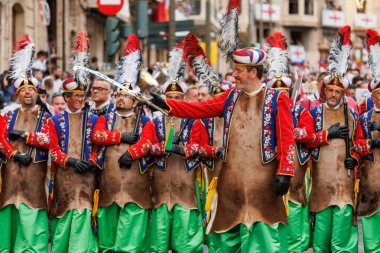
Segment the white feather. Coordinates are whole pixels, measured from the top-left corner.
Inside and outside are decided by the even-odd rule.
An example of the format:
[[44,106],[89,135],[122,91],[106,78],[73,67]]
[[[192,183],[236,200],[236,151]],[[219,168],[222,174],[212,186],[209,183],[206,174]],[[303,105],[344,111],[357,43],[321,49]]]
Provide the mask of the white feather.
[[32,75],[32,62],[34,51],[34,47],[35,47],[34,43],[32,39],[31,38],[29,43],[26,47],[15,52],[14,53],[11,58],[11,64],[10,71],[9,75],[12,80],[15,80],[19,78],[30,78]]
[[342,45],[340,39],[339,35],[338,37],[337,36],[334,40],[329,53],[328,61],[329,63],[328,68],[328,72],[331,74],[338,74],[343,77],[347,70],[349,62],[349,58],[351,53],[351,46],[347,45]]
[[[87,52],[80,52],[76,54],[75,53],[71,61],[71,64],[73,70],[73,66],[80,66],[88,68],[89,66],[89,53]],[[87,71],[83,70],[73,71],[72,69],[72,74],[75,78],[79,85],[84,85],[88,86],[90,83],[89,74]]]
[[116,78],[117,81],[122,84],[131,83],[136,86],[138,84],[141,66],[141,50],[137,50],[137,51],[131,53],[123,57],[122,58],[117,67]]
[[182,77],[183,77],[186,64],[183,60],[182,55],[183,57],[183,49],[179,48],[174,48],[170,51],[169,56],[169,64],[167,72],[168,72],[168,77],[169,81],[176,80],[180,83]]
[[222,26],[221,32],[220,39],[218,44],[220,49],[225,55],[228,59],[230,58],[232,54],[237,48],[239,43],[238,32],[238,15],[239,17],[238,9],[235,8],[230,10],[228,14],[224,16],[221,22],[221,28]]
[[208,87],[210,94],[214,89],[215,87],[219,87],[221,82],[217,73],[214,72],[214,71],[207,61],[203,56],[196,56],[192,61],[192,66],[197,77],[200,82]]
[[373,78],[377,81],[379,81],[380,79],[380,47],[379,43],[376,43],[376,44],[372,46],[370,51],[369,58],[369,65],[372,73],[371,73]]
[[270,48],[267,54],[268,64],[266,71],[269,79],[275,78],[275,74],[287,75],[288,73],[288,63],[289,59],[288,54],[286,50],[282,50],[279,48],[274,47]]

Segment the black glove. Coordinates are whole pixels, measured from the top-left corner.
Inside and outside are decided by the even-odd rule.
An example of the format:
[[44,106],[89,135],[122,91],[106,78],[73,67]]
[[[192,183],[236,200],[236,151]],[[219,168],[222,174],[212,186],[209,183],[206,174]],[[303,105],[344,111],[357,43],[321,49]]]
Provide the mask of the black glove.
[[171,149],[168,152],[174,153],[182,156],[185,156],[185,153],[183,147],[180,146],[176,144],[173,144]]
[[29,166],[32,162],[32,157],[27,154],[22,153],[18,151],[14,154],[13,159],[18,162],[25,166]]
[[276,175],[275,182],[275,187],[276,187],[275,191],[276,195],[281,195],[281,196],[287,193],[288,191],[289,190],[291,177],[290,176],[282,175]]
[[25,140],[26,136],[25,135],[25,131],[18,130],[14,130],[9,134],[10,136],[10,140],[16,140],[20,138],[24,138]]
[[369,145],[371,149],[377,148],[380,147],[380,138],[376,138],[378,139],[373,139],[369,141]]
[[123,132],[121,135],[121,141],[122,143],[131,144],[131,145],[136,143],[138,140],[138,135],[137,133],[129,132]]
[[356,165],[357,165],[357,163],[356,159],[355,159],[351,157],[348,158],[347,157],[344,161],[344,164],[346,169],[353,170]]
[[219,158],[223,158],[224,154],[224,148],[222,147],[218,147],[216,151],[216,157]]
[[118,161],[119,165],[120,168],[125,169],[130,169],[133,162],[133,159],[130,153],[129,152],[125,152],[119,159]]
[[369,123],[369,127],[371,131],[378,130],[376,131],[380,131],[380,123],[378,122],[372,121],[370,122]]
[[70,157],[66,162],[66,165],[73,167],[77,170],[78,173],[84,173],[88,171],[90,171],[96,168],[96,165],[92,162],[84,160],[80,160],[73,158]]
[[173,140],[172,143],[178,145],[179,144],[181,139],[180,138],[179,136],[173,136]]
[[349,130],[347,126],[340,126],[339,127],[340,123],[337,123],[333,125],[328,129],[328,139],[332,139],[337,138],[345,139],[349,133]]
[[[167,104],[165,100],[159,95],[155,93],[150,92],[150,94],[152,97],[149,101],[160,108],[164,109],[165,110],[170,110],[170,108]],[[158,110],[148,105],[148,106],[152,111],[156,111]]]

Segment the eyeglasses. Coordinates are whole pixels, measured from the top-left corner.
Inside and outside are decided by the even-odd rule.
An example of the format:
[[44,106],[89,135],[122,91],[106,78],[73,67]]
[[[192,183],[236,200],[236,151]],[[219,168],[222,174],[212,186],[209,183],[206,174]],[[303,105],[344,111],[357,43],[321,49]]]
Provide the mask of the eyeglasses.
[[91,87],[91,91],[97,91],[102,92],[106,90],[110,90],[109,89],[100,87]]

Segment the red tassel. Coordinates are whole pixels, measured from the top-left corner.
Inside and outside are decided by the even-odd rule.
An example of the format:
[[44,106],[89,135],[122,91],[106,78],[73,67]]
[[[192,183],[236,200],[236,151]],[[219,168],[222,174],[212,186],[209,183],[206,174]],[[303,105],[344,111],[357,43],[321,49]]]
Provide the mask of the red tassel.
[[227,8],[227,13],[229,13],[231,9],[235,9],[236,8],[240,14],[240,6],[241,0],[230,0]]
[[138,50],[140,50],[140,42],[138,38],[135,34],[130,34],[132,35],[129,35],[126,43],[125,50],[125,55],[127,55]]
[[351,33],[351,29],[349,25],[347,25],[345,26],[341,28],[340,28],[338,32],[341,37],[342,43],[342,45],[352,45],[350,38]]
[[369,50],[371,45],[372,46],[376,44],[376,43],[380,43],[380,36],[377,31],[376,31],[372,29],[367,29],[366,34],[366,39],[367,47]]
[[286,50],[287,48],[286,38],[284,36],[281,32],[276,32],[270,35],[270,36],[266,38],[266,42],[272,47],[280,48],[282,50]]
[[73,44],[73,49],[74,53],[84,52],[88,51],[89,47],[89,38],[87,32],[78,32],[74,39]]

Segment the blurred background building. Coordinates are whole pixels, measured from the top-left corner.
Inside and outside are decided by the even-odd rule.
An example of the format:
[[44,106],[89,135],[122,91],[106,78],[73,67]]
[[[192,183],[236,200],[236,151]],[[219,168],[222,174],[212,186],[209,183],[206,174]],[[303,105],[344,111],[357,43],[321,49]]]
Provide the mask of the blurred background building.
[[[123,8],[116,16],[108,17],[98,12],[96,0],[0,0],[0,70],[7,69],[14,42],[27,32],[34,38],[37,50],[47,51],[53,63],[68,69],[71,52],[71,41],[76,32],[86,29],[90,36],[90,48],[94,66],[103,71],[109,71],[122,53],[124,41],[131,32],[137,33],[143,44],[145,65],[150,66],[158,61],[163,62],[167,60],[167,50],[189,32],[193,32],[199,37],[206,52],[216,70],[223,73],[230,67],[218,53],[217,44],[220,27],[219,22],[225,11],[228,0],[125,0]],[[361,68],[367,59],[364,41],[364,33],[366,28],[380,29],[380,25],[376,13],[380,12],[380,0],[241,0],[240,27],[240,39],[243,46],[260,45],[263,38],[275,31],[281,31],[287,36],[290,46],[289,51],[292,64],[299,68],[306,68],[316,71],[325,67],[328,50],[338,28],[346,24],[352,25],[353,33],[352,39],[354,44],[353,62],[355,68]]]

